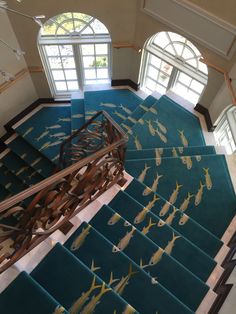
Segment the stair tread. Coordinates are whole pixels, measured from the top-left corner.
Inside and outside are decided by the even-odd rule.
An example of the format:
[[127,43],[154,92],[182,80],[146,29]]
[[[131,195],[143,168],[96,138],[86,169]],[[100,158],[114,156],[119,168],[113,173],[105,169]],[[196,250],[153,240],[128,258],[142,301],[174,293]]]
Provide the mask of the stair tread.
[[[94,265],[99,267],[95,273],[107,282],[109,282],[110,271],[113,271],[114,278],[119,278],[119,274],[118,265],[122,265],[124,274],[131,260],[139,266],[141,259],[144,264],[148,264],[154,254],[160,248],[147,238],[140,232],[136,230],[132,233],[133,235],[126,247],[115,254],[112,252],[119,242],[122,237],[132,230],[134,226],[124,226],[125,220],[121,217],[114,225],[109,225],[108,222],[111,218],[117,217],[115,212],[106,206],[102,207],[104,223],[99,230],[95,229],[86,223],[83,223],[67,241],[64,245],[76,256],[89,267],[93,259]],[[209,287],[196,277],[190,272],[164,252],[161,260],[154,265],[142,269],[153,278],[157,278],[158,282],[184,304],[194,311],[197,309],[208,291]],[[74,244],[76,240],[86,228],[90,228],[88,237],[78,248],[74,249]],[[132,284],[126,296],[125,290],[122,295],[125,299],[136,307],[141,313],[145,310],[134,303],[134,300],[130,299],[130,293],[133,289]],[[181,280],[182,289],[178,289],[178,283]],[[194,289],[194,294],[190,294],[191,289]],[[136,291],[134,295],[139,294]],[[106,265],[110,265],[111,269]]]
[[[33,271],[31,274],[34,279],[48,291],[69,311],[81,295],[89,290],[94,279],[97,286],[103,285],[103,281],[79,260],[69,251],[64,247],[57,243],[56,245],[47,255]],[[96,307],[96,313],[114,313],[115,309],[119,314],[128,306],[127,302],[110,289],[108,292],[103,295]],[[90,299],[83,302],[84,306],[80,307],[81,313],[87,313],[82,311],[92,299],[92,296],[96,296],[100,293],[95,289],[89,296]]]

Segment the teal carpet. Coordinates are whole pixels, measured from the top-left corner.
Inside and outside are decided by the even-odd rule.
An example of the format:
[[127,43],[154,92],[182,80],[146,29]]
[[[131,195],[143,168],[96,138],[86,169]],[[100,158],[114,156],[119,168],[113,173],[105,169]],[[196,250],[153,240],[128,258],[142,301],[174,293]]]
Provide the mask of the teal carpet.
[[[64,139],[83,126],[97,111],[104,110],[122,127],[129,137],[126,154],[125,170],[135,178],[124,190],[120,190],[108,205],[104,205],[89,223],[83,222],[62,247],[59,243],[53,248],[30,274],[23,272],[0,294],[0,313],[7,314],[48,314],[84,314],[93,313],[130,314],[134,313],[151,314],[172,314],[196,313],[208,292],[212,293],[207,281],[217,266],[216,257],[223,246],[228,244],[222,241],[222,237],[235,215],[236,199],[224,155],[217,155],[213,146],[206,146],[200,126],[199,119],[166,96],[159,99],[149,96],[143,100],[127,89],[86,92],[84,99],[73,99],[68,106],[63,105],[43,107],[16,128],[12,138],[4,142],[7,149],[0,159],[0,201],[4,200],[39,182],[52,174],[58,161],[60,146]],[[0,223],[15,227],[19,224],[22,216],[20,212],[6,217],[0,215]],[[26,199],[20,205],[24,210],[31,199]]]

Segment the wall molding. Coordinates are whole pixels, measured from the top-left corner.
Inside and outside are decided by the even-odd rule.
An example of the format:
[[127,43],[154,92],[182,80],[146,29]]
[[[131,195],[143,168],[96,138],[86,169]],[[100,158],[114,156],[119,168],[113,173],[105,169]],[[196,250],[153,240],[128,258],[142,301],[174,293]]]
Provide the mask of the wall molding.
[[11,87],[17,82],[26,76],[29,72],[27,68],[25,68],[21,70],[15,75],[13,80],[6,82],[2,83],[0,86],[0,94],[3,93],[3,92]]
[[216,126],[213,125],[208,109],[203,106],[202,105],[198,103],[194,108],[194,110],[195,110],[203,115],[205,119],[208,131],[211,132],[213,132],[214,131]]
[[112,78],[111,82],[111,86],[124,86],[124,85],[128,86],[132,88],[136,91],[139,90],[139,84],[136,83],[129,79],[119,79],[113,80]]

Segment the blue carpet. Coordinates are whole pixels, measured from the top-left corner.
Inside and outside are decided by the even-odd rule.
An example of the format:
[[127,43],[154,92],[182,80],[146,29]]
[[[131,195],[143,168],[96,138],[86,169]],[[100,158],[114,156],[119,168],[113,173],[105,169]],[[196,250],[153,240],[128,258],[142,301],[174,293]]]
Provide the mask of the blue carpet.
[[84,125],[85,121],[85,116],[84,103],[84,99],[72,99],[71,102],[71,124],[72,132],[74,132],[76,131]]

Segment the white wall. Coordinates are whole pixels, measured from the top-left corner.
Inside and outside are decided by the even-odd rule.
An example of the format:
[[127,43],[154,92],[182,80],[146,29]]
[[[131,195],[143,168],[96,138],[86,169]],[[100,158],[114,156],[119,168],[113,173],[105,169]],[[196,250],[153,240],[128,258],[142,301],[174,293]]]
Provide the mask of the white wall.
[[[0,94],[0,136],[4,134],[5,132],[3,125],[5,124],[29,105],[38,98],[34,85],[31,78],[29,74],[26,74],[22,79],[18,81],[8,89],[4,91]],[[14,75],[16,74],[21,70],[27,67],[24,57],[19,62],[16,58],[13,52],[6,47],[0,43],[0,68],[5,71],[9,72]],[[15,48],[20,48],[8,17],[6,13],[1,11],[0,14],[0,38],[6,42],[10,45]],[[1,85],[4,81],[0,75],[0,83]]]

